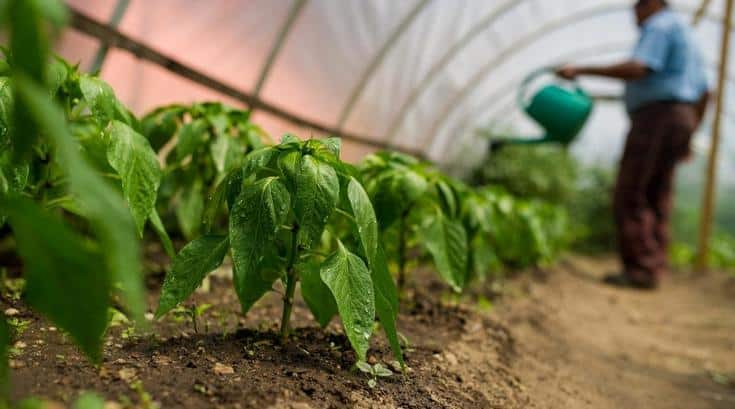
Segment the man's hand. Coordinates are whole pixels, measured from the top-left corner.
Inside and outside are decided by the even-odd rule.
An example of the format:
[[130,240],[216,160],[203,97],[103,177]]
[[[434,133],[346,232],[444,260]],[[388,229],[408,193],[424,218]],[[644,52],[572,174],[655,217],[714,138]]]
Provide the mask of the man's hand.
[[560,77],[569,80],[573,80],[580,74],[578,68],[573,66],[567,65],[558,68],[555,70],[555,74]]

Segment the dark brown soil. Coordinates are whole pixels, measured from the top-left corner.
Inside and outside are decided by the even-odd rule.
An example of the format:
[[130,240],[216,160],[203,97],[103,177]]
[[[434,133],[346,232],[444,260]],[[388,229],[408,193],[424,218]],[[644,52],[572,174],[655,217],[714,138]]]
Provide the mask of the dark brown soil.
[[[70,402],[83,390],[93,390],[121,406],[176,408],[337,408],[342,407],[455,408],[735,408],[735,300],[735,284],[720,274],[703,278],[675,277],[658,293],[644,293],[605,288],[594,280],[611,267],[606,261],[575,258],[550,271],[524,275],[505,285],[478,289],[458,301],[426,271],[417,272],[417,282],[423,283],[405,298],[398,329],[410,341],[405,355],[410,372],[380,379],[374,389],[368,386],[368,377],[352,368],[355,359],[337,321],[324,330],[317,327],[302,302],[298,302],[293,316],[294,334],[287,345],[280,345],[276,332],[281,309],[278,294],[268,295],[243,319],[228,278],[212,278],[209,292],[196,293],[193,302],[212,305],[198,321],[197,333],[184,314],[171,314],[152,325],[151,335],[131,336],[123,324],[109,330],[102,367],[91,367],[62,334],[17,303],[1,306],[19,309],[18,319],[31,321],[18,339],[12,360],[13,399],[34,395],[58,402]],[[372,361],[389,365],[393,358],[382,335],[376,335],[369,353]],[[498,293],[504,294],[491,308],[486,300]]]
[[[18,339],[20,347],[11,361],[14,398],[41,396],[54,401],[69,402],[82,390],[96,391],[112,401],[140,404],[149,399],[163,407],[206,408],[215,407],[252,408],[275,407],[384,407],[420,408],[435,407],[469,408],[521,407],[520,384],[510,374],[508,366],[514,355],[510,336],[504,328],[488,318],[474,313],[467,307],[439,303],[446,288],[432,281],[433,293],[418,293],[410,296],[412,301],[400,318],[400,332],[410,341],[404,356],[410,372],[379,379],[376,388],[369,388],[367,375],[353,369],[356,358],[336,321],[323,331],[316,325],[302,301],[297,303],[292,320],[295,331],[287,345],[281,345],[276,332],[281,308],[279,295],[273,293],[260,302],[243,319],[229,279],[211,279],[211,291],[196,293],[193,302],[212,305],[199,320],[196,333],[191,322],[184,314],[171,314],[153,325],[152,335],[128,336],[125,325],[112,328],[107,338],[103,363],[99,369],[91,366],[59,331],[50,331],[50,326],[17,303],[13,306],[22,312],[17,317],[31,322]],[[461,362],[451,345],[469,334],[482,340],[476,347],[485,349],[495,362]],[[394,359],[382,335],[377,335],[369,352],[371,361],[389,365]],[[464,365],[477,366],[478,373],[491,383],[478,388],[475,379],[452,369]]]

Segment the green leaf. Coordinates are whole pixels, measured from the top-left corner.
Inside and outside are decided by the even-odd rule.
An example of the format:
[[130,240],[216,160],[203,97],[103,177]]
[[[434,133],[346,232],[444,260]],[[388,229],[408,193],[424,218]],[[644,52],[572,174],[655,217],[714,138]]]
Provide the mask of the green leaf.
[[12,57],[12,67],[14,71],[27,75],[30,80],[38,84],[44,84],[44,71],[48,49],[48,42],[45,30],[43,12],[35,1],[19,0],[13,0],[9,2],[10,32],[10,53]]
[[436,182],[438,194],[442,208],[447,216],[453,217],[457,216],[458,212],[458,208],[456,196],[454,191],[450,185],[446,181],[440,180]]
[[[13,0],[7,4],[10,24],[9,36],[10,42],[9,48],[13,59],[11,67],[15,77],[24,76],[28,82],[40,87],[44,84],[45,78],[44,69],[49,46],[41,13],[33,1]],[[14,110],[13,122],[18,129],[13,140],[13,152],[16,159],[25,158],[29,155],[33,146],[38,141],[39,135],[37,123],[33,119],[28,104],[18,103],[13,106]],[[21,91],[15,87],[16,95]]]
[[227,236],[202,236],[186,245],[177,256],[173,259],[171,269],[166,275],[162,288],[158,308],[156,312],[156,317],[160,317],[188,298],[201,283],[207,274],[221,265],[229,248],[229,241]]
[[339,159],[341,147],[341,139],[337,137],[330,137],[321,140],[324,145]]
[[300,139],[294,135],[290,134],[284,134],[281,139],[280,144],[280,145],[299,144],[301,143]]
[[235,202],[230,214],[229,232],[233,259],[235,288],[240,300],[243,313],[247,313],[254,303],[272,287],[273,281],[263,277],[260,270],[262,258],[267,248],[274,245],[275,236],[278,229],[285,221],[291,206],[289,193],[281,181],[274,177],[268,177],[243,187],[239,197]]
[[296,192],[294,200],[294,212],[299,225],[298,236],[299,245],[308,249],[319,242],[327,220],[334,210],[339,199],[339,180],[336,173],[332,167],[319,161],[310,155],[304,155],[301,159],[296,175]]
[[373,367],[368,363],[363,361],[359,361],[354,365],[362,372],[371,375],[375,374],[374,373]]
[[144,298],[144,290],[142,284],[140,256],[135,231],[135,226],[129,212],[125,207],[122,199],[88,164],[80,154],[78,146],[69,133],[65,121],[63,112],[51,102],[47,93],[41,88],[20,74],[16,79],[16,88],[20,97],[18,102],[28,107],[33,121],[37,122],[55,146],[59,162],[65,164],[69,182],[70,192],[77,197],[82,208],[90,221],[92,229],[102,244],[104,261],[123,291],[123,299],[131,315],[138,324],[143,326]]
[[17,198],[7,198],[3,206],[13,230],[19,253],[24,261],[26,285],[26,299],[29,304],[71,335],[83,351],[95,362],[100,362],[102,337],[107,325],[107,310],[111,288],[110,273],[99,265],[99,253],[91,247],[85,239],[79,236],[54,217],[44,212],[34,203],[29,200]]
[[361,184],[356,179],[351,178],[348,185],[347,195],[357,228],[358,234],[363,250],[368,261],[375,259],[378,247],[378,228],[375,214],[368,196]]
[[88,104],[94,115],[106,121],[115,119],[116,105],[117,100],[111,86],[99,78],[87,75],[81,75],[79,79],[79,85],[84,99]]
[[206,142],[206,133],[208,129],[208,125],[206,121],[202,119],[197,119],[182,126],[178,133],[178,142],[176,146],[176,156],[179,161],[192,154],[201,146]]
[[230,122],[228,116],[222,112],[222,105],[218,103],[217,109],[209,111],[211,112],[220,111],[216,114],[208,113],[207,118],[211,124],[215,131],[215,134],[223,136],[226,136],[228,127]]
[[425,177],[414,171],[401,168],[402,169],[392,169],[384,171],[377,179],[371,190],[374,201],[375,210],[380,221],[382,229],[386,229],[402,216],[404,212],[413,206],[420,197],[424,195],[428,188],[428,183]]
[[238,153],[236,144],[233,138],[226,134],[217,134],[214,141],[210,146],[210,152],[216,168],[219,173],[222,173],[231,168],[238,158]]
[[368,196],[364,189],[354,177],[348,184],[348,197],[357,228],[361,245],[368,261],[372,278],[375,296],[375,303],[378,316],[397,360],[403,365],[404,362],[396,327],[396,321],[399,306],[398,291],[388,269],[384,251],[378,240],[378,229],[376,217]]
[[85,392],[80,396],[74,404],[73,409],[105,409],[105,403],[103,399],[94,393],[89,392]]
[[[202,225],[206,234],[210,233],[214,225],[217,215],[226,199],[230,196],[230,192],[234,190],[236,185],[238,188],[242,183],[242,171],[239,167],[229,172],[225,177],[217,186],[214,192],[206,202],[202,216]],[[239,189],[236,195],[233,191],[232,200],[227,200],[232,203],[239,193]]]
[[80,145],[83,155],[95,169],[97,172],[113,174],[117,172],[110,164],[107,155],[109,144],[109,138],[99,125],[97,121],[91,118],[84,118],[69,123],[69,129],[72,135]]
[[202,179],[196,178],[191,184],[183,187],[180,193],[175,211],[176,216],[184,236],[191,240],[199,234],[203,216],[204,208],[204,189]]
[[264,167],[268,165],[270,161],[274,158],[278,151],[272,147],[265,147],[263,148],[254,150],[245,157],[243,165],[243,176],[245,177],[249,176]]
[[437,212],[434,217],[429,217],[419,228],[422,242],[433,258],[437,269],[442,278],[456,291],[460,291],[464,285],[467,266],[467,238],[465,230],[461,222],[447,218],[443,213]]
[[150,216],[151,225],[161,241],[164,250],[169,257],[174,257],[176,253],[174,249],[173,244],[161,220],[157,210],[154,208]]
[[154,208],[156,201],[158,188],[160,184],[162,173],[155,153],[146,139],[124,123],[114,120],[108,129],[109,143],[107,151],[107,157],[110,164],[121,178],[123,194],[129,206],[137,227],[139,235],[142,237],[144,225]]
[[302,155],[300,151],[286,151],[279,154],[277,161],[278,167],[283,176],[286,185],[291,192],[295,192],[297,185],[297,174],[301,161]]
[[59,0],[31,0],[45,19],[46,19],[55,26],[58,27],[64,26],[67,22],[68,18],[68,12],[63,2]]
[[322,327],[326,327],[334,316],[338,312],[336,303],[332,294],[326,285],[322,280],[319,272],[320,267],[317,263],[312,262],[308,263],[301,263],[296,267],[301,280],[301,293],[304,300],[317,321]]
[[339,241],[338,248],[322,265],[320,274],[323,281],[327,286],[335,298],[340,316],[347,336],[359,360],[365,361],[375,316],[375,302],[373,284],[368,270],[364,262],[356,255],[347,250]]
[[376,376],[381,377],[389,377],[393,375],[394,373],[389,369],[385,367],[381,364],[380,363],[376,363],[373,368],[373,370]]
[[29,163],[15,163],[10,155],[10,152],[7,151],[0,154],[0,194],[19,193],[24,189],[28,182],[30,167]]
[[0,149],[6,150],[9,142],[9,136],[11,129],[14,109],[12,88],[10,79],[7,77],[0,77]]
[[69,77],[69,72],[71,68],[66,62],[57,57],[53,59],[47,66],[46,73],[47,82],[49,90],[52,96],[56,96],[59,90]]
[[150,142],[151,146],[155,151],[159,151],[176,133],[179,128],[179,121],[184,112],[184,108],[177,106],[158,108],[160,109],[146,115],[141,122],[143,133]]

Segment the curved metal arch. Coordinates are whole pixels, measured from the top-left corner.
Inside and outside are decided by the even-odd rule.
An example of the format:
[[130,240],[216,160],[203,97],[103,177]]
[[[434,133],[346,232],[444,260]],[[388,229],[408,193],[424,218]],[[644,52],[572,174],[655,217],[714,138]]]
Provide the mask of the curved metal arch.
[[267,57],[264,65],[261,71],[253,92],[253,95],[257,98],[266,82],[274,63],[284,44],[293,26],[308,2],[308,0],[294,0],[294,2],[290,8],[288,15],[276,38],[276,40]]
[[529,0],[508,0],[483,17],[480,21],[471,27],[429,70],[419,81],[418,84],[399,108],[395,118],[390,124],[387,131],[385,139],[390,146],[394,143],[394,137],[397,131],[403,123],[403,119],[409,110],[423,93],[423,92],[439,73],[469,44],[479,35],[492,25],[498,18],[512,9]]
[[[389,145],[394,144],[397,132],[402,125],[407,113],[433,81],[438,74],[468,45],[478,36],[491,26],[501,16],[510,10],[527,2],[532,0],[512,0],[504,3],[492,11],[477,23],[444,54],[430,69],[401,105],[395,118],[390,124],[386,134],[385,139]],[[678,10],[682,10],[690,14],[700,11],[689,6],[683,5],[674,5]],[[720,22],[721,17],[706,13],[703,18]]]
[[373,75],[382,64],[388,54],[393,47],[412,24],[418,16],[433,0],[420,0],[416,5],[403,19],[389,37],[378,52],[373,58],[368,66],[361,76],[355,87],[349,96],[338,117],[337,128],[341,130],[348,119],[355,105],[362,95],[365,88],[371,79]]
[[[474,88],[485,80],[503,60],[518,53],[531,45],[540,38],[569,24],[573,24],[579,21],[609,13],[617,12],[629,9],[629,2],[615,2],[597,6],[566,15],[558,19],[543,25],[538,29],[527,35],[508,47],[485,64],[481,68],[444,108],[440,115],[435,119],[426,135],[436,135],[446,119],[458,108],[466,97],[470,95]],[[714,19],[720,22],[720,18],[706,14],[706,19]],[[690,9],[682,7],[681,9]]]

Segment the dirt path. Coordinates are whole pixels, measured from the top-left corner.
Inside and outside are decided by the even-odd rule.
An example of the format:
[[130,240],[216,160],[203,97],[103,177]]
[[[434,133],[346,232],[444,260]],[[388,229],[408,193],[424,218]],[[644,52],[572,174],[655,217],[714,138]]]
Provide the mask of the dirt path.
[[531,397],[532,408],[635,408],[658,409],[735,408],[735,282],[718,275],[701,278],[677,276],[671,278],[659,291],[651,293],[610,288],[598,284],[599,275],[614,270],[616,264],[575,258],[561,264],[543,285],[531,284],[529,299],[508,303],[497,315],[509,325],[511,334],[517,341],[518,359],[512,367]]

